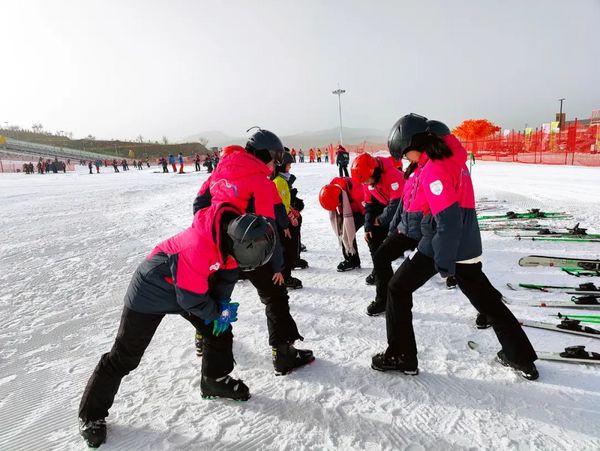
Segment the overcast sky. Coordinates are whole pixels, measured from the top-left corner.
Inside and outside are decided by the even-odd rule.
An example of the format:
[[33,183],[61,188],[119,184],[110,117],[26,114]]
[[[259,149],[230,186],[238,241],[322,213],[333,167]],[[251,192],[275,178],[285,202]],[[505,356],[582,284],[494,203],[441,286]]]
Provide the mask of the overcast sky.
[[76,138],[90,133],[99,138],[159,138],[165,134],[171,141],[206,130],[219,130],[239,137],[254,124],[284,134],[335,127],[338,123],[337,98],[331,92],[339,83],[348,92],[342,96],[344,126],[388,129],[403,113],[416,112],[456,125],[464,119],[486,117],[506,128],[523,128],[551,120],[558,107],[558,97],[564,97],[568,117],[589,117],[592,109],[600,107],[600,50],[597,31],[600,23],[600,0],[563,1],[559,0],[335,1],[304,0],[300,1],[102,0],[2,0],[0,11],[0,121],[27,127],[40,121],[46,129],[72,131]]

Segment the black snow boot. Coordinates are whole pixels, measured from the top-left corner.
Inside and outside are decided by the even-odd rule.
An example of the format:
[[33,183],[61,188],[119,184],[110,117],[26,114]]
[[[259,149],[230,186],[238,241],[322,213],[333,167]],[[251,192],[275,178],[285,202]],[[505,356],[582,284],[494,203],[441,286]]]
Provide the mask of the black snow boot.
[[412,359],[404,359],[403,357],[393,356],[388,356],[384,353],[379,353],[372,357],[372,369],[379,371],[399,371],[408,375],[416,375],[419,373],[418,366],[418,362],[416,358]]
[[478,313],[475,323],[477,329],[486,329],[492,326],[492,325],[489,321],[487,315],[486,315],[482,313]]
[[533,362],[526,364],[520,364],[510,361],[506,356],[503,350],[500,350],[497,354],[496,360],[503,365],[517,370],[522,377],[528,380],[535,380],[539,378],[539,374],[535,365]]
[[307,250],[306,246],[304,244],[300,243],[300,252],[306,252]]
[[307,261],[303,259],[300,258],[296,260],[296,261],[293,265],[293,269],[304,269],[308,267],[309,266]]
[[79,422],[79,430],[80,434],[83,438],[87,445],[92,448],[97,448],[106,441],[107,432],[105,419],[91,420],[84,421],[80,417]]
[[218,397],[223,398],[228,398],[240,401],[247,401],[250,397],[249,388],[244,384],[242,380],[237,380],[228,375],[216,379],[205,376],[201,376],[201,392],[203,398],[214,398]]
[[446,287],[449,289],[453,289],[457,287],[458,285],[455,276],[450,276],[446,278]]
[[366,277],[365,282],[368,285],[375,285],[376,283],[376,276],[373,272],[368,276]]
[[291,344],[286,344],[274,346],[272,348],[272,358],[276,376],[277,375],[285,375],[297,368],[305,365],[315,360],[312,350],[297,349]]
[[358,261],[344,260],[338,264],[337,269],[338,272],[344,272],[359,268],[360,268],[360,261]]
[[195,342],[196,356],[198,357],[202,357],[203,353],[203,337],[201,333],[196,331],[195,336]]
[[386,304],[382,302],[374,301],[367,307],[367,315],[372,316],[377,316],[381,314],[386,312]]
[[284,283],[285,283],[286,288],[293,290],[295,289],[299,289],[303,288],[302,282],[298,279],[290,276],[290,277],[286,279]]

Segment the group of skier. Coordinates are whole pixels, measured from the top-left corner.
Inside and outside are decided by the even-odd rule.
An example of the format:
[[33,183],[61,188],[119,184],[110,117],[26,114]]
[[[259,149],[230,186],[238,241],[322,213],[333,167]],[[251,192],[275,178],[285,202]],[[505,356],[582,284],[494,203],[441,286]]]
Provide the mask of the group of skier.
[[[225,147],[221,161],[201,187],[193,205],[194,218],[189,228],[157,245],[139,265],[127,290],[119,330],[111,350],[102,356],[85,389],[79,408],[80,432],[90,446],[98,446],[106,440],[106,418],[123,377],[137,367],[164,314],[180,314],[194,326],[196,351],[202,358],[200,389],[203,397],[222,397],[245,401],[251,397],[248,386],[231,376],[233,363],[231,323],[237,320],[238,303],[230,299],[241,269],[263,302],[275,374],[283,375],[314,360],[312,351],[295,348],[295,342],[303,339],[290,312],[287,288],[298,288],[291,278],[291,268],[307,264],[299,258],[302,202],[293,187],[294,176],[289,172],[294,159],[274,133],[259,128],[244,146]],[[481,240],[475,210],[473,186],[465,163],[468,154],[444,124],[410,113],[393,125],[388,142],[391,157],[358,156],[352,164],[351,176],[336,177],[319,192],[320,204],[330,212],[331,223],[341,243],[344,260],[337,266],[340,272],[360,267],[355,233],[362,225],[375,268],[366,281],[377,286],[375,300],[367,308],[368,315],[386,314],[387,348],[372,357],[371,367],[376,370],[418,374],[417,348],[412,323],[412,293],[437,273],[454,279],[461,290],[494,330],[502,347],[497,359],[531,381],[539,376],[534,363],[537,356],[521,327],[482,271]],[[413,250],[394,274],[390,263],[409,250]],[[403,174],[401,167],[402,157],[411,162]]]
[[[473,185],[466,165],[467,152],[444,124],[415,114],[409,114],[399,119],[391,130],[388,142],[391,157],[375,157],[363,153],[353,160],[350,178],[335,178],[320,190],[319,201],[329,211],[333,228],[341,244],[344,260],[338,266],[338,272],[360,267],[354,232],[363,225],[374,268],[365,282],[376,285],[376,298],[367,308],[367,314],[372,316],[385,313],[388,346],[385,351],[372,356],[372,369],[382,371],[396,370],[407,374],[418,374],[417,348],[412,323],[412,294],[437,273],[446,278],[448,287],[458,286],[478,312],[476,323],[478,328],[493,327],[502,348],[497,355],[498,361],[519,371],[525,379],[536,380],[539,375],[534,363],[537,356],[518,321],[502,301],[502,295],[491,284],[483,272],[481,260],[482,246],[475,208]],[[391,263],[407,251],[413,251],[393,274]],[[403,158],[410,162],[403,175],[400,163]],[[364,204],[364,213],[357,205]],[[355,187],[362,184],[362,192]]]

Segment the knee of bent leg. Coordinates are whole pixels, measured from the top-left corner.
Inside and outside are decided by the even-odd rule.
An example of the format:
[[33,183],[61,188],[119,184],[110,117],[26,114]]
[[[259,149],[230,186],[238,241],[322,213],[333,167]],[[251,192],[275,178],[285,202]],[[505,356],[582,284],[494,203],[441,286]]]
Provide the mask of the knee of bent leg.
[[113,350],[109,353],[103,355],[101,359],[101,365],[109,371],[121,376],[125,376],[132,371],[137,368],[143,355],[135,355],[125,352],[121,352]]

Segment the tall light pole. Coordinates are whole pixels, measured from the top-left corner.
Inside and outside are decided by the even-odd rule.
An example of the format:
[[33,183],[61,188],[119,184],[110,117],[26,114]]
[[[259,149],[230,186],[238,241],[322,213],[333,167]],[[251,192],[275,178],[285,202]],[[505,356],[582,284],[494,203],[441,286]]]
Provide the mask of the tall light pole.
[[342,129],[343,131],[342,120],[341,99],[341,95],[346,92],[346,91],[340,88],[338,83],[338,89],[331,92],[333,93],[333,94],[338,96],[339,115],[340,127],[340,144],[343,144],[343,134]]
[[558,119],[559,124],[559,128],[562,129],[564,124],[563,117],[563,112],[562,114],[563,108],[563,101],[567,99],[563,98],[561,98],[557,100],[560,102],[559,121]]

